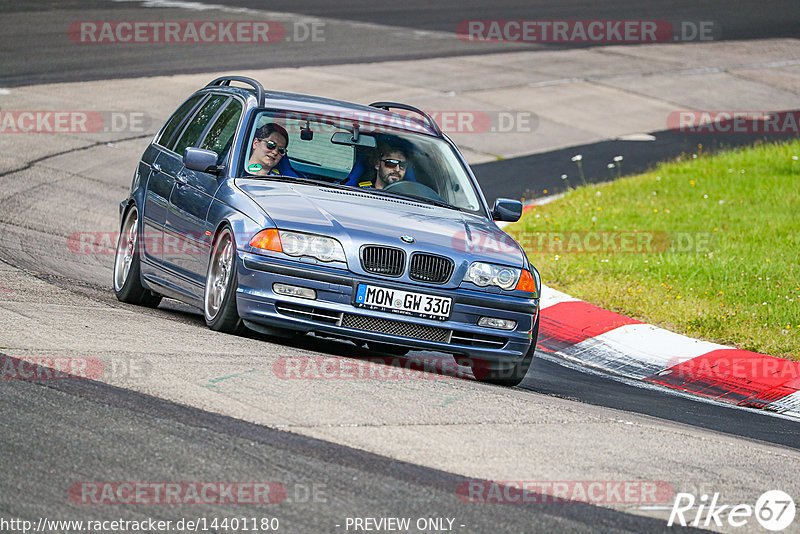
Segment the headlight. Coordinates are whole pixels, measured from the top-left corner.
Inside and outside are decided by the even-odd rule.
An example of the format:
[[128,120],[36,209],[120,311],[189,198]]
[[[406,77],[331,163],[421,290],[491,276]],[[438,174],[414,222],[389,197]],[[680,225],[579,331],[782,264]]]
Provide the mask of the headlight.
[[346,262],[344,251],[340,242],[335,239],[325,236],[271,229],[266,229],[255,235],[250,241],[250,245],[256,248],[281,252],[293,257],[309,256],[324,262],[338,261]]
[[346,262],[344,251],[342,245],[335,239],[320,235],[308,234],[279,230],[279,234],[284,254],[292,256],[310,256],[324,262],[338,261],[342,262]]
[[510,290],[514,288],[521,275],[521,270],[519,269],[480,262],[475,262],[470,265],[463,280],[471,282],[481,287],[485,287],[489,285],[494,285],[505,290]]

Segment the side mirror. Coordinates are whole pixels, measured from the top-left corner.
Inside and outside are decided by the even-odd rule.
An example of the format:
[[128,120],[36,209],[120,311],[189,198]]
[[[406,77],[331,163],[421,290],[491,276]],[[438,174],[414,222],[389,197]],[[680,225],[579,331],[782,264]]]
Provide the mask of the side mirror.
[[522,205],[521,201],[504,198],[497,198],[492,211],[492,218],[497,221],[514,222],[518,221],[522,214]]
[[200,172],[218,175],[221,169],[217,164],[219,156],[216,152],[209,150],[189,147],[185,149],[183,157],[183,165],[188,169]]

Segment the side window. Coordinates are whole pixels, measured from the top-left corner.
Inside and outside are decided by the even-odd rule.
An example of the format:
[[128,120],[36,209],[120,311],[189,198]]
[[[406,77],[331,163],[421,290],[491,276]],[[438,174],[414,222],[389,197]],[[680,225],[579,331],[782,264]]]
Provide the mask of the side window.
[[171,117],[168,121],[162,133],[157,142],[157,144],[166,147],[170,147],[173,140],[173,138],[186,117],[195,107],[203,97],[203,95],[195,95],[182,104],[178,109]]
[[192,146],[197,146],[199,139],[209,122],[221,106],[229,98],[224,96],[211,96],[194,116],[184,130],[177,143],[173,149],[179,156],[183,155],[185,148]]
[[202,143],[200,148],[211,150],[217,153],[220,157],[218,162],[223,161],[229,150],[231,142],[236,130],[242,111],[242,106],[237,100],[232,99],[209,130]]

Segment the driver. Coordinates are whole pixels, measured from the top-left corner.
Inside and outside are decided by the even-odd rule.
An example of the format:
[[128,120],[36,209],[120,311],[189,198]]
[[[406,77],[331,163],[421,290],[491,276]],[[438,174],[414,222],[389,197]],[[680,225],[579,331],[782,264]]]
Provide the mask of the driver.
[[399,182],[404,179],[409,162],[407,153],[403,148],[386,144],[381,144],[376,149],[375,156],[374,173],[370,172],[365,173],[360,179],[358,183],[358,187],[373,187],[379,189],[383,189],[393,183]]

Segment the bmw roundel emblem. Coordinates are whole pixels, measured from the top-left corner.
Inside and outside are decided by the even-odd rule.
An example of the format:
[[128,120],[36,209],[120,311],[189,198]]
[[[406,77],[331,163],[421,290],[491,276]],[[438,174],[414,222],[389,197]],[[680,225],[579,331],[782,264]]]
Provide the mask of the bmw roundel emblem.
[[415,239],[412,236],[404,235],[400,237],[401,241],[402,241],[409,244],[412,243],[414,243]]

